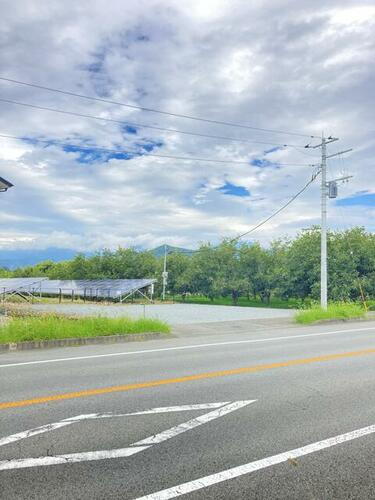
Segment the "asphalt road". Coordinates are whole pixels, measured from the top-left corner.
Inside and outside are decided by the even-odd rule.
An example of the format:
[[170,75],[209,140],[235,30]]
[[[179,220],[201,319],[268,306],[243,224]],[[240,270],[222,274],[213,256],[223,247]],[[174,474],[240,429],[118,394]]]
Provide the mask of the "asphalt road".
[[260,327],[237,330],[188,336],[187,330],[178,338],[150,342],[8,353],[0,355],[0,499],[138,499],[144,497],[151,499],[175,498],[181,494],[190,499],[286,499],[375,499],[375,322],[352,322],[311,327]]

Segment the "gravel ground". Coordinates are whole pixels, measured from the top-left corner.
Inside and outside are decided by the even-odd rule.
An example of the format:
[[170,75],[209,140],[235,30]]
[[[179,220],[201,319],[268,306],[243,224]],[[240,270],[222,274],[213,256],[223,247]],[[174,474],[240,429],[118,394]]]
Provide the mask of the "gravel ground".
[[34,304],[32,307],[39,310],[84,315],[99,315],[112,317],[125,316],[138,317],[143,316],[161,319],[171,324],[187,324],[211,322],[243,320],[251,319],[282,318],[292,317],[295,310],[287,309],[258,308],[208,305],[186,304],[173,304],[125,305],[67,304]]

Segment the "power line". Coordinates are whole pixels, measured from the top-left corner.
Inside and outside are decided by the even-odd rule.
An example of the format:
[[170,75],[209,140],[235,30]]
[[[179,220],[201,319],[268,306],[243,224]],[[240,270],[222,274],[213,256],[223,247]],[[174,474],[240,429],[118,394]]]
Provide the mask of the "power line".
[[[146,153],[144,154],[139,151],[112,149],[93,146],[85,146],[54,140],[48,140],[26,137],[15,136],[4,134],[0,134],[0,137],[24,141],[31,141],[44,143],[50,146],[56,145],[75,148],[86,151],[99,151],[117,154],[133,154],[145,157],[153,157],[189,161],[197,161],[218,163],[229,164],[227,163],[233,164],[250,165],[249,161],[224,160],[208,158],[202,158],[170,155],[164,154]],[[312,165],[306,164],[282,163],[274,163],[271,165],[280,166],[310,166]]]
[[[320,173],[319,170],[293,197],[289,199],[287,203],[286,203],[276,211],[268,217],[249,230],[245,232],[230,240],[229,239],[229,243],[233,243],[237,241],[241,238],[253,232],[257,229],[265,224],[270,220],[277,215],[288,206],[308,188],[310,184],[312,184]],[[195,250],[189,250],[185,253],[198,253],[205,250],[205,248],[201,249]],[[220,247],[218,246],[214,247],[211,247],[211,249],[216,249]]]
[[[303,149],[299,146],[290,145],[289,147],[295,148],[298,152],[303,154],[311,158],[319,158],[320,160],[320,156],[315,155],[307,152],[304,150],[308,148],[308,146],[304,146]],[[302,150],[298,151],[300,149]]]
[[11,100],[0,98],[0,102],[22,106],[40,110],[48,111],[57,113],[98,120],[142,128],[147,128],[155,130],[182,134],[214,139],[239,142],[243,143],[258,144],[273,146],[288,147],[303,148],[306,146],[298,146],[286,144],[258,141],[254,141],[223,136],[219,136],[180,130],[160,127],[151,125],[132,122],[125,120],[119,120],[91,115],[42,106]]
[[275,133],[302,137],[319,138],[318,136],[311,135],[279,130],[256,127],[242,124],[198,117],[194,116],[169,112],[161,110],[124,103],[86,95],[45,86],[4,77],[0,77],[0,80],[40,89],[90,100],[97,101],[109,104],[117,105],[133,109],[137,109],[143,111],[150,112],[198,121],[229,126],[271,133]]
[[288,206],[299,196],[309,187],[309,185],[313,183],[318,175],[319,175],[320,171],[315,174],[312,177],[293,197],[289,199],[287,203],[286,203],[275,212],[265,219],[249,230],[230,240],[230,243],[232,243],[247,235],[251,233],[263,225],[278,214]]

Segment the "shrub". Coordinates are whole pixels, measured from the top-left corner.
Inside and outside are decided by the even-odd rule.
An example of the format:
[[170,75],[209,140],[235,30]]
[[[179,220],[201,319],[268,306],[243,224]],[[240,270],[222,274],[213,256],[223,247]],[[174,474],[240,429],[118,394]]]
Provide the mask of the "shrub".
[[342,319],[342,320],[354,318],[360,318],[365,315],[365,311],[363,307],[356,303],[340,302],[342,303],[330,303],[326,310],[317,305],[312,306],[311,308],[298,311],[295,315],[296,322],[303,324],[308,324],[323,320],[327,320]]
[[97,317],[64,317],[53,314],[45,314],[40,316],[18,317],[14,317],[7,321],[0,324],[0,343],[6,343],[26,341],[89,337],[133,334],[151,332],[169,333],[170,329],[168,325],[160,320],[147,318],[132,319],[123,317],[119,318]]

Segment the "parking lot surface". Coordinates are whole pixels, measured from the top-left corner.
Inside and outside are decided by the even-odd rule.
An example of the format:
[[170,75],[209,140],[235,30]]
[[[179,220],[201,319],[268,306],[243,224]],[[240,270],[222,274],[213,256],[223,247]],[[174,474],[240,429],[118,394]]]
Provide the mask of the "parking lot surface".
[[32,308],[47,311],[53,311],[70,314],[89,315],[99,315],[113,317],[124,316],[139,317],[143,316],[160,319],[172,324],[187,324],[211,322],[244,320],[251,319],[282,318],[288,318],[293,316],[294,311],[285,309],[260,308],[227,306],[189,304],[172,304],[120,305],[74,304],[34,304]]

